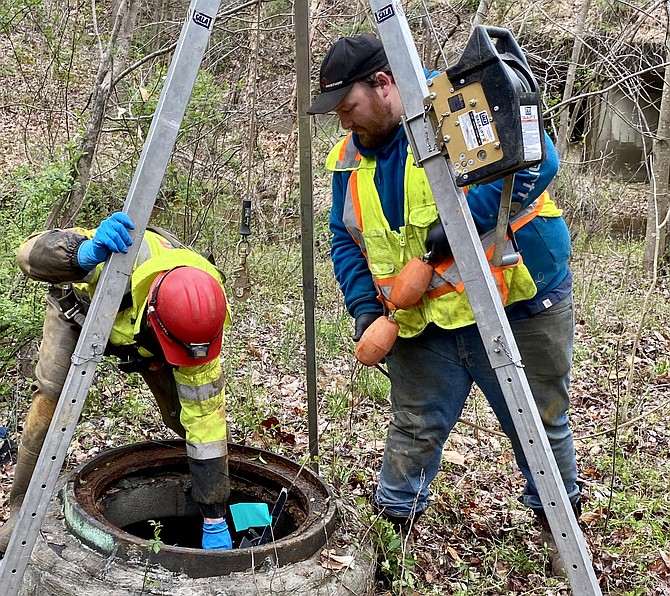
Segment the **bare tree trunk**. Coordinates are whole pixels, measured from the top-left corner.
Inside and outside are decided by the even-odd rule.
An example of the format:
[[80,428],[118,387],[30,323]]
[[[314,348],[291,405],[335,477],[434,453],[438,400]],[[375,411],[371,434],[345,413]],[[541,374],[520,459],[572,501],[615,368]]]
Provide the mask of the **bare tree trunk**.
[[[666,227],[668,216],[668,192],[670,168],[670,67],[666,66],[664,73],[664,80],[660,106],[658,128],[653,142],[652,153],[650,195],[648,201],[647,220],[643,266],[645,270],[652,271],[655,267],[657,261],[668,257]],[[666,36],[666,63],[670,58],[670,46]]]
[[[277,194],[275,202],[275,214],[280,212],[279,207],[289,201],[291,195],[297,185],[295,172],[299,169],[297,161],[300,157],[297,148],[297,123],[296,116],[294,116],[292,124],[292,131],[290,135],[287,135],[284,145],[284,162],[288,165],[282,172],[277,189]],[[310,15],[319,16],[324,9],[324,4],[323,0],[312,0],[310,4]],[[312,49],[314,40],[317,34],[316,19],[313,18],[310,23],[309,44],[310,42],[310,55],[313,55]],[[291,99],[292,113],[295,115],[297,109],[297,80],[294,79],[291,95]]]
[[485,19],[487,18],[488,12],[492,2],[492,0],[480,0],[475,16],[472,23],[472,28],[473,28],[479,25],[484,24]]
[[[571,58],[567,73],[565,86],[562,100],[566,101],[573,96],[577,70],[583,45],[582,39],[586,21],[590,6],[591,0],[584,0],[577,24]],[[557,137],[557,151],[561,159],[565,159],[568,153],[569,139],[571,134],[570,115],[570,108],[566,106],[561,113]],[[577,119],[573,118],[573,122]]]
[[108,43],[101,56],[91,100],[91,116],[84,135],[79,145],[79,158],[73,163],[72,176],[74,183],[73,189],[67,197],[53,206],[46,223],[47,228],[68,226],[73,224],[75,216],[84,200],[90,179],[91,169],[103,123],[109,97],[112,90],[112,82],[125,64],[129,46],[139,6],[138,0],[122,0],[119,4]]
[[130,49],[138,13],[140,6],[140,2],[136,0],[128,0],[128,5],[126,14],[121,23],[117,46],[117,51],[112,63],[112,80],[116,81],[120,72],[126,66]]

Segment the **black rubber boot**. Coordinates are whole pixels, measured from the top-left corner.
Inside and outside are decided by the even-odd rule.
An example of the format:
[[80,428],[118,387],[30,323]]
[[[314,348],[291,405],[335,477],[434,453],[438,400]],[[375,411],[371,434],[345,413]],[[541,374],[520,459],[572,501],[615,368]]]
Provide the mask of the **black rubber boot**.
[[[410,570],[415,565],[416,561],[412,554],[414,539],[412,528],[423,512],[419,512],[411,516],[401,516],[392,514],[373,502],[373,512],[382,519],[391,523],[395,532],[399,535],[401,543],[398,548],[397,541],[383,542],[378,545],[377,554],[376,580],[379,586],[387,590],[391,587],[398,574]],[[395,546],[388,548],[395,542]]]
[[404,541],[406,538],[410,543],[413,542],[412,535],[412,529],[414,525],[424,512],[417,512],[413,515],[409,516],[403,516],[390,513],[384,508],[373,502],[373,512],[377,515],[388,521],[392,524],[395,531],[400,534]]

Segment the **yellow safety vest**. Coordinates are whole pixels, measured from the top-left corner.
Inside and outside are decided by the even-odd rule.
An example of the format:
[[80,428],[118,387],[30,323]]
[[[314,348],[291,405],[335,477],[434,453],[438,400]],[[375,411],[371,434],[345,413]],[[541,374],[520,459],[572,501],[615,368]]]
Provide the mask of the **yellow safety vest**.
[[[139,333],[150,287],[154,279],[161,271],[165,271],[177,266],[191,266],[205,271],[214,277],[220,284],[225,293],[220,272],[204,257],[189,249],[174,248],[166,239],[154,232],[147,230],[144,235],[127,288],[132,298],[132,305],[119,312],[115,320],[109,340],[115,346],[131,345],[135,343],[135,336]],[[87,276],[85,282],[73,284],[76,292],[80,295],[84,294],[91,301],[103,268],[102,262]],[[228,310],[224,328],[230,324],[230,304],[227,300]],[[91,237],[95,230],[78,229],[79,232]]]
[[[440,219],[424,170],[415,167],[409,146],[405,170],[405,186],[404,225],[397,231],[391,229],[384,215],[380,198],[374,183],[376,159],[360,155],[349,134],[332,149],[326,161],[326,168],[332,171],[351,171],[344,203],[343,222],[354,240],[360,246],[379,292],[379,298],[390,311],[396,308],[388,299],[395,278],[409,260],[426,252],[425,241],[429,231]],[[415,306],[405,310],[395,309],[395,318],[399,325],[401,338],[419,335],[430,321],[445,329],[461,328],[475,322],[459,271],[452,256],[436,266],[427,291]],[[519,260],[515,265],[491,268],[504,304],[508,305],[531,298],[536,294],[537,289],[530,273],[519,255]],[[511,227],[515,231],[538,215],[556,215],[557,208],[546,192],[533,203],[510,218]],[[489,262],[493,255],[494,230],[480,237]],[[508,238],[506,252],[512,249]]]
[[[186,431],[187,451],[189,457],[202,460],[225,456],[227,452],[227,442],[225,399],[221,362],[218,357],[202,365],[173,368],[172,373],[177,384],[177,390],[182,407],[180,419]],[[110,336],[110,342],[115,346],[135,345],[135,337],[139,334],[151,284],[159,273],[177,266],[191,266],[205,271],[211,275],[223,286],[221,272],[205,258],[190,249],[175,248],[159,234],[146,230],[127,289],[131,293],[132,305],[118,312]],[[99,264],[86,278],[85,282],[74,284],[76,291],[92,298],[104,264]],[[231,323],[230,303],[227,299],[227,311],[224,329]],[[138,352],[145,357],[152,356],[145,348],[138,346]],[[95,231],[79,229],[80,232],[91,238]]]

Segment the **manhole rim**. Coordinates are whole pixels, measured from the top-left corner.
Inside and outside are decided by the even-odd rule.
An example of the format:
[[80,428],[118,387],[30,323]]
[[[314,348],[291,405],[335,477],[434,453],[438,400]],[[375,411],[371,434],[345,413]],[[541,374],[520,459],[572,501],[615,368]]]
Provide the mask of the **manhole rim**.
[[[307,505],[305,521],[290,534],[262,546],[224,551],[210,551],[194,548],[163,545],[158,553],[150,552],[149,541],[124,531],[111,523],[96,506],[79,502],[77,486],[102,468],[109,472],[111,466],[120,466],[124,455],[140,450],[156,454],[169,452],[174,460],[185,457],[185,443],[181,440],[161,441],[150,441],[114,448],[106,451],[79,466],[67,476],[60,494],[67,526],[76,538],[94,550],[104,555],[117,557],[129,562],[147,562],[161,565],[169,570],[181,572],[193,578],[225,575],[237,571],[245,571],[261,564],[269,558],[272,565],[296,563],[310,557],[325,544],[329,536],[334,532],[337,508],[330,489],[312,470],[280,455],[261,449],[229,443],[229,458],[231,470],[241,462],[266,471],[272,470],[271,479],[279,485],[298,492],[301,501]],[[316,511],[305,492],[309,488],[319,490],[325,511]],[[290,482],[275,469],[281,466],[291,470],[297,475]],[[159,464],[127,470],[126,476],[142,469],[160,468]],[[252,458],[264,464],[252,465]],[[221,562],[220,569],[214,570],[216,562]]]

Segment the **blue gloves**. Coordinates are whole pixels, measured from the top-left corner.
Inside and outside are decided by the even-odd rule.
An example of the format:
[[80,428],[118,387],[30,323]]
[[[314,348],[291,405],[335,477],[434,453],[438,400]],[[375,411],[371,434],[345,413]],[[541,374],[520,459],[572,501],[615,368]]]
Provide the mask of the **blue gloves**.
[[124,213],[118,211],[102,222],[97,229],[93,238],[83,242],[78,249],[77,258],[80,267],[87,271],[94,269],[98,264],[104,262],[111,253],[127,253],[127,247],[132,244],[132,239],[127,230],[134,230],[134,225],[130,218]]
[[215,549],[222,550],[230,550],[233,548],[232,544],[232,540],[226,521],[225,520],[215,523],[204,523],[203,527],[202,548],[206,550],[211,550]]

